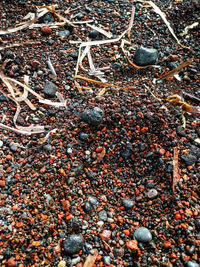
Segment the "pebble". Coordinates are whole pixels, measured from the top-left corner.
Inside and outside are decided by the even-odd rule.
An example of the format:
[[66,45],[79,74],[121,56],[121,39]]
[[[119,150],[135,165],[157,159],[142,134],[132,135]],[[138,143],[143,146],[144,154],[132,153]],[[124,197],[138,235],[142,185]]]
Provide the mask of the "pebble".
[[104,223],[103,221],[99,221],[98,220],[97,225],[101,227],[102,225],[103,227]]
[[47,81],[44,86],[43,90],[46,95],[52,97],[54,97],[57,91],[56,85],[53,83],[49,81]]
[[134,233],[134,237],[135,237],[137,241],[142,242],[148,242],[152,240],[152,235],[150,231],[145,227],[139,227]]
[[99,234],[102,240],[107,241],[110,239],[112,232],[109,230],[102,230],[104,231]]
[[98,202],[97,198],[91,195],[89,195],[88,198],[89,202],[93,205],[97,204]]
[[119,248],[120,249],[116,248],[114,251],[115,256],[118,257],[123,258],[125,253],[125,251],[123,247]]
[[186,262],[185,266],[188,267],[199,267],[199,264],[197,262],[193,261],[190,261]]
[[95,39],[98,35],[99,34],[98,31],[94,30],[91,30],[89,33],[89,37],[93,39]]
[[41,28],[41,32],[46,35],[50,35],[52,33],[52,29],[48,26],[45,26]]
[[82,141],[86,141],[88,139],[89,135],[87,133],[81,132],[79,136],[79,139]]
[[107,221],[107,212],[105,210],[101,210],[98,215],[99,216],[99,220],[104,221],[104,222]]
[[83,208],[85,212],[87,212],[91,211],[92,208],[90,202],[86,201],[84,204],[84,207]]
[[153,199],[154,198],[158,195],[158,191],[156,189],[152,189],[147,192],[147,196],[149,199]]
[[125,148],[123,148],[121,152],[120,152],[122,157],[125,159],[128,159],[132,154],[132,144],[128,143]]
[[75,61],[78,57],[78,51],[74,51],[72,52],[71,52],[69,56],[71,56]]
[[10,150],[13,152],[16,152],[18,147],[16,144],[12,143],[10,143],[9,148],[10,146]]
[[15,267],[16,265],[15,259],[12,257],[9,259],[8,258],[7,265],[9,267]]
[[71,264],[73,266],[80,262],[81,259],[79,255],[78,257],[72,259]]
[[63,243],[64,251],[64,253],[68,255],[72,255],[78,253],[82,248],[84,244],[83,236],[79,235],[77,235],[73,234],[68,237],[67,238]]
[[185,132],[184,128],[181,126],[177,126],[177,129],[176,130],[177,134],[183,137],[186,137],[187,135]]
[[122,205],[126,208],[124,209],[128,209],[126,210],[133,208],[134,204],[134,201],[130,199],[126,198],[124,199],[122,199]]
[[94,126],[96,126],[101,123],[104,117],[104,113],[100,108],[96,107],[89,109],[82,112],[80,116],[82,120],[83,121],[90,124]]
[[4,146],[3,145],[3,141],[1,139],[0,141],[0,147]]
[[136,51],[134,57],[134,63],[139,66],[144,66],[151,65],[155,64],[158,58],[158,51],[156,49],[141,47],[137,50]]
[[137,250],[138,248],[138,244],[137,240],[129,240],[131,241],[127,241],[126,244],[127,248],[133,250]]
[[197,230],[200,230],[200,219],[197,219],[195,222],[195,226]]
[[182,155],[181,158],[185,163],[188,167],[189,166],[193,164],[197,161],[197,157],[193,155],[189,154],[184,154],[186,155]]
[[66,262],[63,260],[58,263],[57,267],[66,267]]
[[58,31],[58,36],[61,37],[66,37],[66,38],[70,35],[70,31],[66,30],[64,30],[59,32]]
[[111,264],[111,260],[110,256],[103,256],[103,263],[108,266]]

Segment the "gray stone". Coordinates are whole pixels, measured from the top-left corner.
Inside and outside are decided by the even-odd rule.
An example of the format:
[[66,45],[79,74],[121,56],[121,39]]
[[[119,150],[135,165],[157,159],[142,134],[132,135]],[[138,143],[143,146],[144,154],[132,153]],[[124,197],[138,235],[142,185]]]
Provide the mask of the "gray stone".
[[154,198],[158,195],[158,191],[156,189],[152,189],[147,192],[147,196],[149,199],[153,199]]
[[199,267],[199,264],[197,262],[193,261],[190,261],[186,262],[185,266],[188,267]]
[[99,216],[99,220],[104,221],[104,222],[107,221],[107,212],[105,210],[101,210],[98,215]]
[[182,155],[181,158],[185,163],[188,167],[189,166],[193,164],[197,161],[197,157],[193,155],[189,154],[184,154],[186,155]]
[[74,235],[76,234],[72,235],[71,235],[63,242],[64,252],[67,255],[72,255],[78,253],[82,248],[84,244],[83,236],[79,235]]
[[62,30],[64,31],[60,31],[58,34],[59,37],[66,37],[66,38],[70,35],[70,31],[66,30]]
[[142,242],[148,242],[152,240],[152,235],[150,231],[145,227],[140,227],[134,232],[134,236],[137,241]]
[[56,85],[53,83],[49,81],[47,81],[44,86],[43,90],[46,95],[52,97],[54,97],[57,91]]
[[103,256],[103,261],[105,265],[109,266],[111,264],[111,260],[110,256]]
[[130,199],[126,198],[124,199],[122,199],[122,205],[126,208],[124,209],[128,209],[126,210],[133,208],[134,204],[134,201]]
[[155,64],[158,58],[158,51],[156,49],[141,47],[135,52],[134,59],[134,63],[139,66],[144,66],[151,65]]

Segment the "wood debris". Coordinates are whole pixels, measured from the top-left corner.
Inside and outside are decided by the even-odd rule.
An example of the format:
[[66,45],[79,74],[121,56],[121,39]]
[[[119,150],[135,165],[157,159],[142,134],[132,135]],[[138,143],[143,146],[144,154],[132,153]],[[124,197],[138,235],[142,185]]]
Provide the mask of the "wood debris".
[[91,250],[89,255],[86,260],[83,266],[84,267],[93,267],[94,264],[98,255],[98,250],[96,249],[92,249],[94,250]]
[[176,146],[174,149],[173,164],[173,174],[172,189],[174,193],[175,191],[175,187],[177,184],[179,180],[178,167],[178,149]]

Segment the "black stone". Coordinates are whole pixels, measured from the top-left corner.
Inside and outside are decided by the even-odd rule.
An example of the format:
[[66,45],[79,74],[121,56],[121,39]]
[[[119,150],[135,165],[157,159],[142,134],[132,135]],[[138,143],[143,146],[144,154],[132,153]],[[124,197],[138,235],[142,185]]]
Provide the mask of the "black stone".
[[78,53],[79,52],[75,51],[71,53],[70,53],[69,57],[70,55],[75,61],[78,57]]
[[182,126],[178,126],[176,130],[178,135],[183,136],[181,137],[186,137],[187,136],[185,132],[183,127]]
[[133,208],[134,204],[134,201],[130,199],[126,198],[122,200],[122,205],[126,208],[124,209],[128,209],[126,210]]
[[84,204],[83,208],[85,212],[87,212],[91,211],[91,207],[92,209],[90,202],[86,201]]
[[98,35],[99,34],[98,31],[94,30],[91,30],[89,33],[89,37],[93,39],[95,39]]
[[54,97],[56,93],[57,89],[56,90],[56,85],[53,83],[49,81],[48,80],[45,84],[43,89],[45,94],[50,97]]
[[94,126],[96,126],[102,122],[104,116],[104,112],[99,108],[98,107],[94,107],[94,108],[86,110],[81,113],[80,117],[83,121],[88,123]]
[[196,229],[199,230],[200,230],[200,219],[196,219],[195,224]]
[[193,164],[197,161],[197,157],[193,155],[189,154],[185,154],[187,155],[182,155],[181,158],[185,163],[188,167],[189,166]]
[[139,66],[144,66],[151,65],[155,64],[158,58],[158,51],[156,49],[141,47],[135,52],[134,59],[134,63]]
[[67,255],[72,255],[78,253],[82,248],[84,244],[83,236],[79,235],[71,235],[63,242],[64,252]]

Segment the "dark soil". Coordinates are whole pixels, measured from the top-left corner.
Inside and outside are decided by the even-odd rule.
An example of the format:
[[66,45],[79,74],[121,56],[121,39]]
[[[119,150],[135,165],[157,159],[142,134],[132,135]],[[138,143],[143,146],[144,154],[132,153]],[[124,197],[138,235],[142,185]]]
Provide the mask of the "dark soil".
[[[45,125],[46,133],[28,136],[0,129],[0,266],[7,266],[82,266],[88,256],[91,249],[98,249],[98,255],[94,266],[200,266],[200,143],[199,119],[193,114],[185,113],[186,127],[182,127],[183,123],[182,108],[161,100],[175,93],[185,97],[185,101],[192,106],[199,106],[200,91],[199,87],[200,75],[199,58],[200,54],[199,37],[199,25],[189,30],[187,35],[180,37],[185,27],[198,21],[200,6],[198,0],[186,1],[157,1],[157,4],[166,15],[182,44],[192,48],[188,50],[177,43],[160,17],[149,7],[144,7],[138,2],[110,0],[104,1],[71,1],[61,0],[47,1],[1,0],[0,5],[0,29],[12,28],[30,12],[36,12],[36,5],[44,5],[57,4],[56,11],[71,21],[93,20],[93,24],[113,33],[113,38],[117,37],[129,26],[132,4],[136,9],[135,18],[130,37],[124,37],[132,43],[124,48],[130,52],[129,58],[133,60],[135,51],[141,46],[158,49],[158,68],[137,69],[130,65],[122,53],[119,42],[92,47],[91,52],[95,67],[109,67],[105,72],[105,77],[109,83],[128,89],[120,89],[78,80],[82,90],[76,89],[74,77],[79,46],[68,41],[86,41],[88,37],[98,40],[108,39],[85,24],[78,24],[74,27],[67,25],[63,28],[42,29],[40,28],[28,29],[0,36],[0,47],[31,40],[32,44],[0,50],[1,71],[8,76],[22,82],[24,75],[29,75],[31,88],[40,95],[52,101],[59,102],[54,92],[61,92],[68,106],[59,108],[41,104],[29,93],[28,98],[37,107],[36,111],[31,110],[24,102],[20,103],[22,109],[16,123],[24,127],[33,124]],[[0,93],[0,120],[6,125],[14,127],[13,120],[16,109],[15,103]],[[153,79],[174,68],[192,57],[192,63],[179,71],[180,82],[173,76],[153,85]],[[172,191],[174,148],[178,148],[179,180]],[[59,20],[49,13],[35,23],[55,22]],[[49,56],[58,76],[53,76],[47,64]],[[134,233],[140,226],[148,229],[139,234],[138,242],[134,241],[138,237]],[[91,79],[96,79],[81,69],[78,74]],[[42,142],[47,133],[57,127],[56,132],[50,134],[46,141]],[[66,38],[57,33],[66,29]],[[86,57],[82,65],[88,69],[88,62]],[[50,92],[45,84],[52,81]],[[6,87],[1,83],[1,90],[7,91]],[[99,96],[104,87],[106,92]]]

